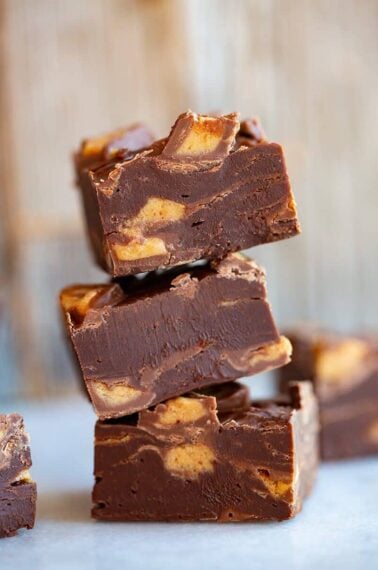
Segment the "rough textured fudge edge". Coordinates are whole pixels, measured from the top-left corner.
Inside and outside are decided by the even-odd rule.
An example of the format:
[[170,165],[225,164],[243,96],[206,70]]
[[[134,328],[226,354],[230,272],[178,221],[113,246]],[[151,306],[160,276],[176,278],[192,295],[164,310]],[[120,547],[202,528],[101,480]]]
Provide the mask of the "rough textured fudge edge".
[[24,429],[23,418],[18,414],[14,413],[6,415],[0,415],[0,538],[12,536],[21,528],[33,528],[35,519],[36,503],[36,485],[32,480],[28,470],[32,465],[29,444],[29,438]]
[[[110,162],[115,165],[126,159],[130,153],[135,152],[149,146],[154,142],[155,138],[151,131],[143,124],[136,124],[129,127],[118,129],[101,136],[83,140],[80,149],[73,156],[77,188],[85,188],[88,180],[88,173],[97,169]],[[103,265],[101,236],[102,230],[101,220],[97,206],[96,193],[84,191],[81,194],[83,207],[87,223],[87,237],[96,261],[101,266]]]
[[[287,387],[294,409],[302,411],[300,414],[295,414],[293,418],[293,423],[294,445],[297,450],[296,470],[297,484],[295,488],[296,499],[293,503],[297,506],[293,513],[298,512],[302,507],[304,499],[309,495],[313,487],[319,461],[319,445],[318,441],[319,429],[318,423],[315,431],[312,426],[314,414],[318,415],[318,404],[313,392],[313,388],[310,382],[289,382]],[[302,472],[302,476],[298,475]]]

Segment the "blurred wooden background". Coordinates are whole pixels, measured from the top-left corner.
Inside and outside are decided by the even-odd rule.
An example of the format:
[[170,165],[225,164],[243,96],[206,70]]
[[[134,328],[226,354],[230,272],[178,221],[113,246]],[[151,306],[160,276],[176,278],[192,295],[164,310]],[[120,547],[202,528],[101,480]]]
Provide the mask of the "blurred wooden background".
[[377,289],[378,196],[377,51],[378,2],[369,0],[126,0],[0,0],[0,323],[0,395],[19,393],[41,395],[61,391],[72,385],[73,371],[63,340],[56,301],[59,288],[72,281],[102,280],[107,277],[94,267],[87,251],[69,156],[81,137],[143,119],[160,135],[166,134],[178,113],[189,108],[199,112],[240,110],[243,115],[259,114],[270,138],[285,143],[289,169],[301,216],[303,235],[287,242],[254,249],[253,255],[267,267],[271,300],[280,325],[311,318],[337,328],[378,327]]

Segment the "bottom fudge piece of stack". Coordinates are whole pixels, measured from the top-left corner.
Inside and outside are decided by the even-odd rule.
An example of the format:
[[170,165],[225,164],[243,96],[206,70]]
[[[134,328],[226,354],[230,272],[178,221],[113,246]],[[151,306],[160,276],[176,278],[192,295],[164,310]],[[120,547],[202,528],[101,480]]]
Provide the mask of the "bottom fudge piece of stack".
[[347,336],[309,326],[303,326],[290,331],[288,335],[293,345],[293,359],[290,364],[279,370],[280,389],[284,390],[288,381],[306,379],[311,380],[316,394],[319,400],[321,429],[320,434],[321,457],[326,460],[378,454],[378,336]]
[[65,288],[60,297],[67,330],[89,395],[99,419],[96,429],[96,479],[93,515],[97,519],[118,520],[282,520],[295,515],[311,487],[317,466],[317,411],[311,385],[293,385],[287,401],[277,402],[251,403],[247,390],[231,382],[243,376],[282,366],[290,360],[291,343],[277,331],[267,298],[264,271],[254,262],[239,254],[230,254],[222,260],[129,278],[102,285],[78,285]]
[[247,388],[237,383],[231,383],[169,400],[151,409],[111,422],[98,421],[96,426],[95,445],[95,481],[93,517],[104,520],[231,521],[258,520],[283,520],[294,516],[300,509],[314,482],[318,459],[318,423],[317,406],[311,383],[290,383],[287,399],[251,403]]
[[31,458],[29,446],[29,438],[24,429],[23,420],[20,414],[0,415],[0,538],[14,535],[21,528],[31,529],[34,525],[36,506],[36,485],[31,479],[29,472],[31,464]]

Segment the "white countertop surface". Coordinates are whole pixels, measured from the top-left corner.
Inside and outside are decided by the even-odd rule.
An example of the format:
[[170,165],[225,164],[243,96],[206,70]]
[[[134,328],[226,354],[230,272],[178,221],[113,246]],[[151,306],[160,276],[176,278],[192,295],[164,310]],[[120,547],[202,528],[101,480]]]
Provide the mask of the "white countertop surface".
[[17,409],[7,407],[6,411],[17,411],[23,414],[32,439],[33,477],[37,481],[39,494],[36,527],[31,531],[21,531],[16,537],[0,540],[0,570],[98,570],[103,569],[179,570],[245,569],[251,570],[298,569],[315,570],[359,569],[378,568],[378,458],[322,465],[313,495],[308,499],[302,512],[293,520],[280,523],[201,524],[133,523],[101,523],[90,519],[90,497],[92,482],[93,431],[95,418],[89,404],[79,398],[40,404],[18,404]]

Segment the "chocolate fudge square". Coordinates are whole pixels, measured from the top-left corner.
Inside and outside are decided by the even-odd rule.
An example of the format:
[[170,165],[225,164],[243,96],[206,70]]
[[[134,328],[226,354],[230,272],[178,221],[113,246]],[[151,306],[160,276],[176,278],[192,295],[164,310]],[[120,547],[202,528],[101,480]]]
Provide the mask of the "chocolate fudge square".
[[32,481],[29,471],[31,464],[31,458],[28,435],[25,431],[22,417],[18,414],[14,413],[9,415],[0,414],[0,538],[12,536],[21,528],[33,529],[36,509],[36,484]]
[[169,400],[153,408],[125,418],[106,422],[98,421],[95,430],[95,476],[93,517],[97,519],[115,521],[247,521],[284,520],[292,517],[301,510],[304,499],[311,491],[316,474],[318,461],[318,420],[317,403],[310,383],[291,383],[288,397],[264,402],[251,402],[245,387],[233,383],[207,390],[203,395],[200,391]]
[[319,401],[321,430],[320,435],[322,459],[328,460],[378,454],[378,336],[373,334],[357,336],[344,335],[310,326],[302,326],[287,332],[293,345],[293,358],[291,363],[278,371],[280,386],[283,390],[287,381],[294,380],[308,379],[312,381]]
[[135,274],[178,265],[201,259],[215,259],[249,247],[284,239],[298,234],[300,230],[295,203],[289,182],[282,146],[266,141],[257,121],[252,119],[240,122],[237,114],[221,116],[206,116],[188,112],[179,116],[167,138],[151,143],[152,135],[142,124],[102,137],[84,141],[75,155],[75,166],[78,185],[82,199],[89,239],[97,262],[113,277]]
[[74,349],[84,382],[97,414],[102,419],[124,416],[200,387],[223,383],[286,364],[290,360],[291,347],[289,342],[278,334],[267,298],[264,272],[256,263],[239,254],[229,254],[224,260],[199,265],[183,267],[179,270],[126,278],[116,283],[97,285],[74,285],[63,290],[60,297],[68,335]]

